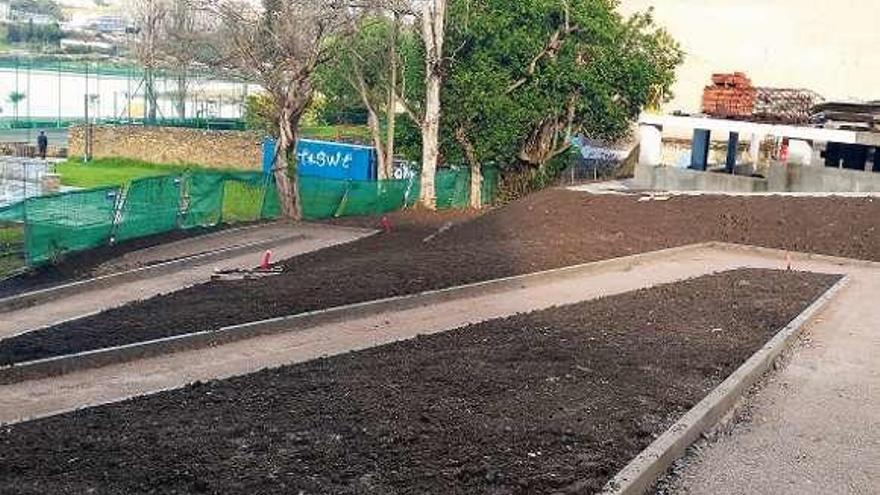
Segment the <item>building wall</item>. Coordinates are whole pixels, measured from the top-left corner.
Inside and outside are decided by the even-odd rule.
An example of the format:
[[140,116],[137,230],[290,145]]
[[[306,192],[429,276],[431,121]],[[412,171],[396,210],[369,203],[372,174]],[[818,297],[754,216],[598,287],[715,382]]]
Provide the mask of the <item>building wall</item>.
[[877,0],[709,0],[622,0],[620,10],[625,14],[654,7],[656,20],[678,40],[687,54],[685,62],[678,72],[678,81],[674,87],[675,97],[663,110],[695,112],[700,111],[700,100],[704,86],[710,84],[711,73],[745,71],[756,86],[789,87],[811,89],[832,100],[867,100],[880,99],[880,93],[875,76],[880,73],[880,57],[876,56],[876,47],[880,46],[880,29],[877,22]]
[[[130,158],[154,163],[173,164],[196,164],[209,167],[252,170],[261,168],[261,138],[257,133],[237,131],[214,131],[180,128],[131,126],[92,126],[92,158]],[[70,129],[69,142],[69,156],[81,156],[85,154],[85,126],[77,126]]]

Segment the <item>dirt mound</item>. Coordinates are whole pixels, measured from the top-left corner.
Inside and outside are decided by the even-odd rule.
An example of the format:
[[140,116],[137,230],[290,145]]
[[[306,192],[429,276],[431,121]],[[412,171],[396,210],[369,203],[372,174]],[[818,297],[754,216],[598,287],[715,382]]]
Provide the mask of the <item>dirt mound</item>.
[[[467,221],[474,213],[404,213],[391,215],[393,231],[285,261],[286,275],[255,281],[208,283],[0,342],[0,362],[16,362],[165,337],[336,306],[435,289],[712,240],[880,261],[880,202],[870,199],[767,197],[676,197],[666,201],[639,202],[637,197],[598,196],[554,188]],[[356,220],[364,225],[377,226],[379,218]]]

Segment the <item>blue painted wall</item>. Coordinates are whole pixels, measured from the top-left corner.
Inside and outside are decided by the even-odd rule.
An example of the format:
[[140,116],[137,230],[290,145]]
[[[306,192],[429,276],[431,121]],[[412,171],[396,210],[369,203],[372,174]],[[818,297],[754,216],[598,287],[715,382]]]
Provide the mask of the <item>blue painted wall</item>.
[[[372,147],[303,139],[298,142],[297,149],[297,159],[299,175],[344,180],[360,180],[365,181],[376,180],[377,176],[376,158],[375,149]],[[263,144],[263,166],[264,172],[268,173],[271,169],[275,151],[275,140],[267,137]]]

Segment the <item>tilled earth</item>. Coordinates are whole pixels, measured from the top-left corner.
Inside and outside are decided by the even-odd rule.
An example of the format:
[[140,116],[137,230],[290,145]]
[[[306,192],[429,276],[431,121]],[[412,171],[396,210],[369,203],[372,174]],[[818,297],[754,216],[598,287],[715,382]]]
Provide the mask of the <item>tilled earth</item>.
[[164,493],[265,494],[422,494],[426,493],[523,494],[557,493],[576,482],[585,482],[583,494],[596,490],[838,279],[834,276],[761,270],[738,270],[536,313],[491,321],[453,331],[218,382],[212,382],[0,429],[0,494]]
[[[676,197],[666,201],[639,202],[637,197],[597,196],[554,188],[478,217],[465,212],[437,214],[410,212],[391,215],[394,231],[285,261],[286,275],[257,281],[213,282],[117,308],[97,315],[0,342],[0,363],[18,362],[194,332],[324,308],[464,284],[695,243],[714,240],[880,261],[880,200],[844,198],[736,197],[713,196]],[[348,221],[376,228],[377,219]]]

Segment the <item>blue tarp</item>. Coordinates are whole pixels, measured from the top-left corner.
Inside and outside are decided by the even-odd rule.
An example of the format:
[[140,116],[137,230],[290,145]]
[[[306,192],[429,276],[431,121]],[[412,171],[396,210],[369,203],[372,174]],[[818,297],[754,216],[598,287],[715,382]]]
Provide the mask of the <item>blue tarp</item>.
[[[303,139],[298,142],[297,149],[297,163],[299,175],[303,176],[342,180],[372,181],[377,179],[376,158],[376,153],[373,147]],[[271,169],[275,154],[275,140],[267,137],[263,144],[263,169],[267,174]]]

